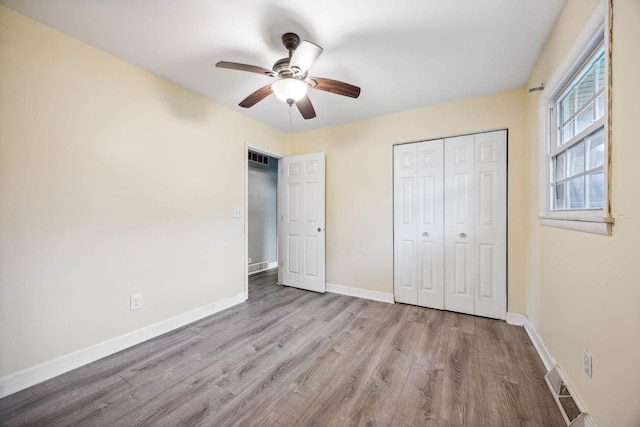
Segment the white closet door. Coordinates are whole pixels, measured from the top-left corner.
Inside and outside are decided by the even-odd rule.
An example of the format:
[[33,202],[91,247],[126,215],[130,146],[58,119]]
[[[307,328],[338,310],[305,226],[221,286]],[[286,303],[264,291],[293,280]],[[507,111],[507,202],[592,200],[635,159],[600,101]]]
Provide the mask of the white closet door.
[[417,188],[417,144],[406,144],[394,146],[394,293],[396,301],[411,304],[417,304],[418,254],[418,247],[417,206],[416,202]]
[[440,309],[444,309],[444,255],[443,184],[443,139],[422,142],[418,144],[417,177],[418,177],[416,202],[418,209],[418,226],[417,230],[418,246],[418,254],[417,258],[418,266],[418,283],[417,304],[423,306]]
[[504,319],[506,312],[506,270],[506,214],[507,210],[506,201],[506,130],[475,135],[475,177],[476,187],[474,203],[476,207],[475,234],[475,253],[474,266],[476,281],[474,314],[494,318]]
[[396,301],[406,303],[501,319],[505,319],[506,309],[506,130],[486,133],[394,146],[394,291]]
[[474,308],[474,225],[474,135],[469,135],[444,139],[444,158],[445,168],[444,172],[445,198],[444,204],[445,208],[444,254],[445,262],[445,309],[460,312],[474,314]]

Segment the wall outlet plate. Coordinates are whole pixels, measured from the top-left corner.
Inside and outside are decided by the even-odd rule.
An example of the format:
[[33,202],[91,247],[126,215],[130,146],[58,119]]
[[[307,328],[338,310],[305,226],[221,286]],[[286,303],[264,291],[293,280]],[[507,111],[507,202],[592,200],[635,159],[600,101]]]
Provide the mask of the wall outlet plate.
[[135,294],[130,296],[130,310],[136,310],[141,308],[142,306],[142,299],[141,294]]
[[584,370],[587,375],[591,378],[592,376],[592,357],[588,351],[584,350],[583,359]]

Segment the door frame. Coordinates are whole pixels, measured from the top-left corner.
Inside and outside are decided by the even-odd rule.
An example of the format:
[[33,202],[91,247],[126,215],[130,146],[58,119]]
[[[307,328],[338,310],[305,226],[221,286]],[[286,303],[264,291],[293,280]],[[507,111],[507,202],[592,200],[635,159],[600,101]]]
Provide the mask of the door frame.
[[[278,159],[277,187],[279,190],[280,184],[280,167],[281,159],[285,157],[282,153],[277,152],[245,141],[244,158],[243,156],[244,166],[244,213],[243,217],[244,229],[244,257],[243,270],[244,274],[243,278],[245,299],[249,298],[248,289],[248,202],[248,175],[249,171],[248,162],[248,152],[251,151],[266,155]],[[280,260],[279,245],[280,221],[276,221],[276,248],[278,267],[278,276],[280,276]],[[280,207],[280,192],[278,191],[277,199],[278,215]]]

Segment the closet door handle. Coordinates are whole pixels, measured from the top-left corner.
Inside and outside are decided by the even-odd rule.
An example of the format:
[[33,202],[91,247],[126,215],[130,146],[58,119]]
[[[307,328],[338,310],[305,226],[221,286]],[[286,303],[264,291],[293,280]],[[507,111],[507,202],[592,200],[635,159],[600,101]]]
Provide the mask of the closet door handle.
[[459,235],[461,238],[465,238],[467,237],[466,233],[462,232],[464,233],[460,233]]
[[425,232],[422,233],[423,238],[424,237],[428,237],[429,235],[429,233],[425,231]]

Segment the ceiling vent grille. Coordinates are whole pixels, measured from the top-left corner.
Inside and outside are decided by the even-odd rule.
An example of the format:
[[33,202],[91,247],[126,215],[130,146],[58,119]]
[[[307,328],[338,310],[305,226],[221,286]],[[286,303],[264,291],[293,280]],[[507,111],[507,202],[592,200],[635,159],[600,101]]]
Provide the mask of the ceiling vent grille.
[[269,156],[258,153],[252,151],[248,151],[248,160],[254,162],[259,163],[264,165],[268,165],[269,163]]

